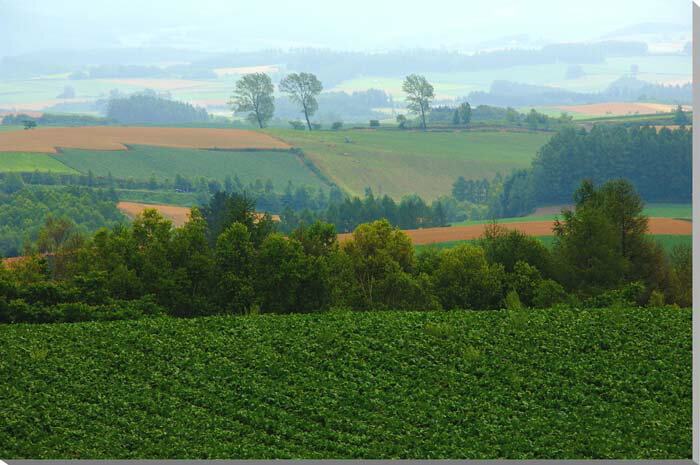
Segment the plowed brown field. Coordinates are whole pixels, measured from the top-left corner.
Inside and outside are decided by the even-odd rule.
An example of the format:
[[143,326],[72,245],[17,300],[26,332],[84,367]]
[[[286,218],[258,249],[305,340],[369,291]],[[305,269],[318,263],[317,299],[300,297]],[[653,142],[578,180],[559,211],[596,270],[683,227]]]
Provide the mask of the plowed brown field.
[[[418,245],[474,239],[481,237],[487,225],[473,225],[438,228],[415,229],[405,231],[411,239],[414,245]],[[649,218],[649,234],[658,235],[692,235],[692,223],[685,221],[666,218]],[[552,230],[554,221],[536,221],[534,222],[512,223],[499,223],[508,230],[518,230],[528,235],[537,236],[546,236],[554,234]],[[352,233],[338,234],[338,240],[342,242],[350,238]]]
[[[127,215],[133,218],[147,208],[155,209],[163,216],[173,222],[173,226],[178,227],[184,225],[189,219],[190,208],[177,206],[148,204],[132,202],[118,202],[117,207]],[[270,215],[274,221],[279,221],[281,218],[277,215]],[[263,216],[262,212],[259,216]]]
[[126,144],[201,149],[289,149],[290,145],[263,133],[249,130],[233,129],[134,127],[114,127],[96,126],[92,127],[42,128],[25,131],[8,131],[0,133],[0,152],[30,152],[57,153],[56,148],[62,148],[102,150],[127,150]]
[[155,209],[164,217],[172,221],[174,226],[178,227],[184,225],[189,219],[190,208],[184,207],[164,205],[155,205],[132,202],[118,202],[117,206],[121,211],[132,218],[141,213],[148,208]]

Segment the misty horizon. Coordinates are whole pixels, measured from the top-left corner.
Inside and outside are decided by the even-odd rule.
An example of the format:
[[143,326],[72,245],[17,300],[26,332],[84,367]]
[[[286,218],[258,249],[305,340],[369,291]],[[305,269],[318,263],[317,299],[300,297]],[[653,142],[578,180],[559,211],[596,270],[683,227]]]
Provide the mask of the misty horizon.
[[[302,12],[293,5],[275,1],[263,10],[252,4],[211,0],[195,4],[157,0],[146,5],[132,0],[120,1],[120,8],[106,13],[83,0],[62,1],[60,6],[46,0],[33,0],[24,2],[1,1],[0,29],[6,31],[6,40],[0,43],[0,56],[13,56],[46,50],[70,50],[79,51],[120,48],[177,49],[208,53],[241,52],[275,49],[316,48],[338,50],[374,52],[411,49],[444,49],[466,53],[503,48],[539,48],[547,44],[628,39],[674,42],[685,36],[690,40],[690,3],[681,0],[636,2],[629,0],[613,2],[594,1],[579,5],[562,4],[548,0],[531,2],[495,1],[486,7],[452,0],[432,2],[430,7],[414,11],[401,2],[392,1],[379,4],[364,0],[339,13],[337,7],[318,1],[309,2]],[[25,34],[34,29],[42,34]]]

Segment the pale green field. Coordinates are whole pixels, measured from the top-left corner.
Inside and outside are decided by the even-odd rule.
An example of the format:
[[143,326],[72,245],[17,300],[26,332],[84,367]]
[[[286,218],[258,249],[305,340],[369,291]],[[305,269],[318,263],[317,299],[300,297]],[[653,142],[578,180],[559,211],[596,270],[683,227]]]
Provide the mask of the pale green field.
[[0,152],[0,172],[33,172],[37,170],[44,172],[50,171],[56,173],[71,173],[76,174],[79,172],[65,165],[51,155],[43,153],[23,152]]
[[[667,253],[672,251],[675,246],[682,244],[686,244],[692,247],[692,235],[651,235],[650,237],[659,243],[661,246]],[[429,249],[435,249],[439,250],[452,248],[460,244],[467,243],[477,243],[479,239],[470,239],[472,240],[456,241],[451,241],[431,244],[419,245],[413,247],[418,251]],[[548,248],[552,248],[555,240],[555,236],[551,235],[549,236],[534,236],[544,244]]]
[[[653,217],[670,218],[692,220],[692,204],[678,203],[648,203],[642,213],[648,217]],[[501,218],[497,219],[498,223],[537,222],[538,221],[549,221],[553,220],[557,217],[561,219],[561,215],[551,214],[549,215],[543,215],[506,218]],[[470,220],[466,221],[452,223],[452,226],[473,225],[490,223],[492,220]]]
[[370,186],[375,194],[387,194],[395,198],[415,193],[428,200],[450,193],[452,184],[460,176],[476,179],[485,177],[490,178],[499,173],[505,175],[514,169],[527,168],[539,148],[552,136],[548,133],[520,132],[460,132],[454,131],[436,132],[386,130],[304,131],[270,129],[266,132],[302,149],[327,177],[352,194],[363,195],[366,187]]

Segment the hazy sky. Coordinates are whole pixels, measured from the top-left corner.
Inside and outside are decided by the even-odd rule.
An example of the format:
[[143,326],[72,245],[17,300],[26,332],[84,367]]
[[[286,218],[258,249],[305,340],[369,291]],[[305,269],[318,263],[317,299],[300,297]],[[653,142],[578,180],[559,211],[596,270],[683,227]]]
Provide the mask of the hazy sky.
[[217,51],[303,46],[373,50],[420,47],[443,47],[468,50],[478,43],[513,34],[528,34],[531,43],[594,40],[613,30],[640,23],[672,23],[688,27],[691,23],[691,0],[530,0],[526,1],[498,0],[483,1],[451,0],[412,1],[408,0],[355,0],[349,3],[326,0],[287,1],[192,0],[185,1],[169,0],[0,0],[0,55],[11,55],[47,48],[93,48],[123,46],[172,46]]

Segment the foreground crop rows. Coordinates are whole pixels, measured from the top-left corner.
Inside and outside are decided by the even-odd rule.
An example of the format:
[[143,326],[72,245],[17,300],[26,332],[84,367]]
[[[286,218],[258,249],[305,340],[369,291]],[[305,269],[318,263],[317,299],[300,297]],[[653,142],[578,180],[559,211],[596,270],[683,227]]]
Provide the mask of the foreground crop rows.
[[1,326],[0,391],[0,458],[601,458],[690,458],[691,441],[691,309],[621,309],[597,310],[557,309],[539,311],[330,313],[319,315],[220,317],[180,320],[168,318],[107,323]]

